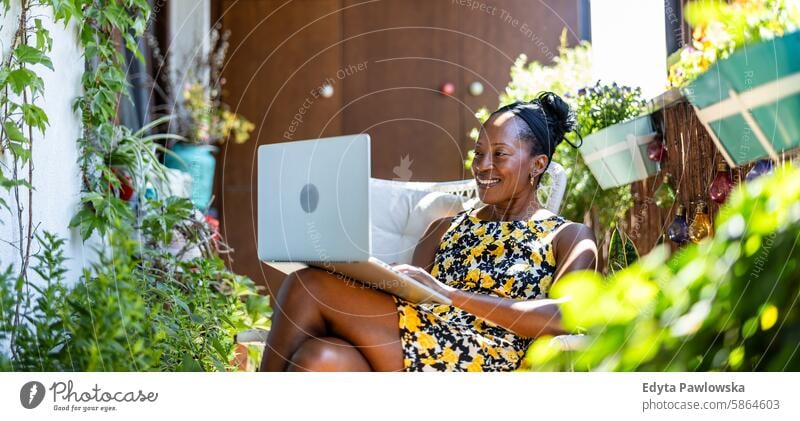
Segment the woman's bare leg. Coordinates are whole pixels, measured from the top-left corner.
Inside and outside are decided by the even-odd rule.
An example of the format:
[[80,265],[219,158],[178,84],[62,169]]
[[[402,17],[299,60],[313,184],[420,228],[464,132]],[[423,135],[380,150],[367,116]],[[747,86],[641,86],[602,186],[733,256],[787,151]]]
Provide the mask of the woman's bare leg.
[[337,278],[337,275],[315,268],[307,268],[292,273],[285,279],[273,304],[273,321],[261,365],[261,371],[285,371],[290,360],[307,339],[329,336],[339,338],[356,347],[374,371],[398,371],[403,369],[403,353],[400,341],[397,310],[393,299],[385,293]]
[[371,370],[369,363],[358,350],[346,341],[332,337],[325,337],[321,338],[308,338],[293,355],[289,366],[288,371],[340,372],[344,371],[348,372],[367,371]]

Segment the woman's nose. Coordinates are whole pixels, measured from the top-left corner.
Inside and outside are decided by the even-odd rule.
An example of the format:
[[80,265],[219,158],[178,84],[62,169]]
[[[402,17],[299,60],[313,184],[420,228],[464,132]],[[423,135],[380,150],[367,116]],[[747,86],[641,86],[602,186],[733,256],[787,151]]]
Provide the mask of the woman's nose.
[[493,163],[487,153],[482,155],[475,155],[472,166],[473,172],[478,173],[489,172],[493,167]]

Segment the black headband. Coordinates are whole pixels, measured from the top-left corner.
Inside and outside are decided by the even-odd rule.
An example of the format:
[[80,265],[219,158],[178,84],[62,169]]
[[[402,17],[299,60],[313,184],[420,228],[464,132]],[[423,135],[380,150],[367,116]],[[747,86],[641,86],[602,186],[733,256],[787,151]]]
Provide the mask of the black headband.
[[[555,151],[549,150],[554,143],[557,143],[558,139],[554,142],[549,142],[550,130],[548,130],[549,122],[547,118],[547,114],[541,104],[538,98],[530,102],[522,102],[518,101],[502,107],[495,112],[498,113],[508,111],[521,118],[528,126],[536,139],[542,142],[547,142],[547,147],[550,158]],[[568,140],[562,134],[563,140],[576,149],[582,146],[583,140],[578,130],[573,130],[578,137],[579,141],[577,145]],[[536,115],[537,110],[542,113],[545,124],[537,124]]]

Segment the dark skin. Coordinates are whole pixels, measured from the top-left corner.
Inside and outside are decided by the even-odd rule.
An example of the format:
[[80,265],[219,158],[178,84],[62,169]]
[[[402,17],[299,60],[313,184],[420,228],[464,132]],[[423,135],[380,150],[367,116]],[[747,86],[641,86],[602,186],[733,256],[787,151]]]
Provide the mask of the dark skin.
[[[397,309],[392,297],[380,291],[359,286],[320,269],[308,268],[290,274],[283,284],[274,303],[273,322],[261,366],[262,371],[402,371],[404,355],[400,342]],[[532,154],[530,143],[519,136],[523,122],[509,112],[495,116],[484,124],[476,146],[473,174],[479,183],[479,197],[486,205],[473,215],[484,220],[524,220],[545,218],[554,215],[539,205],[531,179],[535,186],[549,161],[546,155]],[[449,297],[453,305],[508,329],[519,336],[533,338],[544,335],[557,335],[566,333],[561,326],[558,302],[550,299],[520,300],[473,293],[452,288],[430,275],[436,251],[453,218],[435,220],[428,228],[415,249],[411,265],[396,265],[396,269],[425,283]],[[596,270],[597,251],[592,231],[583,224],[566,223],[553,233],[552,239],[556,261],[555,282],[567,273],[578,270]],[[492,185],[483,185],[485,180],[500,180]]]

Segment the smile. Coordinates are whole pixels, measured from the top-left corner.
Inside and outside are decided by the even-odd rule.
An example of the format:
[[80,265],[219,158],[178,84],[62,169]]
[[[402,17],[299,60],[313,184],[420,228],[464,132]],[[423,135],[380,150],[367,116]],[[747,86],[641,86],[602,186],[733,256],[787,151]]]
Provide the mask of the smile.
[[499,179],[490,179],[484,180],[477,178],[476,177],[476,181],[478,185],[478,186],[482,187],[486,187],[486,188],[494,186],[502,181]]

